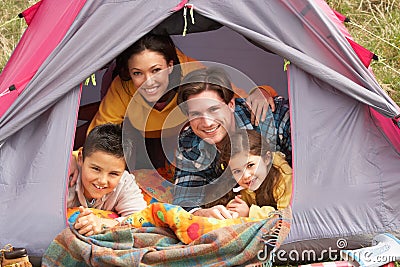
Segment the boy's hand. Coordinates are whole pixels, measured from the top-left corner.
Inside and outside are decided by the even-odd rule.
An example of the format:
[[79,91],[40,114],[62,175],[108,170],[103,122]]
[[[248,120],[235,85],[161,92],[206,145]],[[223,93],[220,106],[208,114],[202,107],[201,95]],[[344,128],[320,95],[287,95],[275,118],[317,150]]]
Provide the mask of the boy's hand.
[[81,234],[87,236],[93,235],[98,233],[101,232],[102,228],[102,223],[100,218],[93,214],[92,210],[91,209],[80,206],[79,209],[80,213],[74,225],[74,228]]
[[239,213],[237,214],[241,217],[248,217],[249,215],[249,208],[245,201],[244,202],[241,198],[241,195],[237,195],[234,200],[229,203],[228,202],[227,208],[229,211]]

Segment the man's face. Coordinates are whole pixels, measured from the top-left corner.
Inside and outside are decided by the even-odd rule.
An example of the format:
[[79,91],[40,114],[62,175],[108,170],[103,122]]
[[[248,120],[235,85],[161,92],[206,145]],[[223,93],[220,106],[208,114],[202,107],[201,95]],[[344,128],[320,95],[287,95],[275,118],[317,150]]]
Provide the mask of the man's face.
[[102,151],[97,151],[86,157],[84,161],[80,152],[78,159],[78,163],[81,168],[81,176],[82,182],[84,189],[84,195],[88,200],[101,198],[103,196],[113,191],[118,184],[124,172],[125,168],[125,162],[124,158],[119,158],[115,156]]
[[227,105],[223,100],[218,94],[218,93],[212,90],[206,90],[196,95],[192,95],[188,97],[187,105],[188,109],[188,117],[190,121],[190,125],[195,134],[210,144],[218,144],[227,134],[235,129],[234,106],[235,108],[234,99],[232,99]]

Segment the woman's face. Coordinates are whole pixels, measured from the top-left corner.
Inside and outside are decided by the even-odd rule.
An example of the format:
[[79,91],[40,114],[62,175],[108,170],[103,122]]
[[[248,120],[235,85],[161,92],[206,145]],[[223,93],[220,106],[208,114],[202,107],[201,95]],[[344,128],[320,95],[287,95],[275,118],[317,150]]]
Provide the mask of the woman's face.
[[243,187],[252,191],[257,190],[265,179],[268,174],[270,161],[270,152],[267,152],[266,159],[264,159],[260,156],[252,155],[246,152],[242,152],[235,155],[230,159],[229,166],[231,169],[233,176],[239,185]]
[[157,102],[164,94],[168,88],[169,80],[169,75],[173,69],[173,61],[167,62],[163,55],[161,53],[149,50],[145,50],[140,53],[133,55],[128,61],[128,65],[129,73],[135,87],[138,88],[138,92],[149,102]]

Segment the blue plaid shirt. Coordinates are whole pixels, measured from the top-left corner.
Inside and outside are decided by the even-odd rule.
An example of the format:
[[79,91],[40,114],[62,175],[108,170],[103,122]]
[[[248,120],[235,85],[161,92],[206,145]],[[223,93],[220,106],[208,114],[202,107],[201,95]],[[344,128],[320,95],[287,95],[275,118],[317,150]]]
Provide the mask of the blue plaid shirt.
[[[204,203],[205,190],[205,186],[214,182],[224,171],[221,166],[216,166],[218,162],[219,153],[215,146],[208,143],[203,140],[195,134],[189,125],[180,133],[176,159],[175,180],[174,199],[173,203],[181,206],[188,210],[198,207]],[[283,152],[286,156],[287,161],[291,164],[291,141],[289,112],[288,101],[280,97],[274,98],[276,108],[273,114],[269,108],[265,121],[256,126],[251,123],[251,113],[246,104],[244,99],[239,98],[235,99],[235,110],[234,112],[236,127],[242,129],[251,129],[257,131],[270,140],[270,144],[276,144],[276,150]]]

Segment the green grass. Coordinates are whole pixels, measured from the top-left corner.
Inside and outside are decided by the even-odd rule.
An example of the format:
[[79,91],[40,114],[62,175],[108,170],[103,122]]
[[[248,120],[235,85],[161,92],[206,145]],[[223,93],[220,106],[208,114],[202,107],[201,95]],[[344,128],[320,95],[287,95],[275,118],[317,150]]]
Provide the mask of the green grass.
[[351,19],[351,23],[345,23],[354,40],[374,53],[379,57],[379,61],[372,61],[371,66],[378,81],[382,88],[386,90],[393,100],[400,104],[400,0],[328,0],[327,2],[330,6]]
[[20,0],[14,1],[8,0],[0,1],[0,50],[4,52],[0,56],[0,72],[6,63],[24,31],[26,28],[26,24],[24,19],[17,18],[18,14],[30,6],[37,2],[32,0]]

